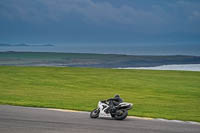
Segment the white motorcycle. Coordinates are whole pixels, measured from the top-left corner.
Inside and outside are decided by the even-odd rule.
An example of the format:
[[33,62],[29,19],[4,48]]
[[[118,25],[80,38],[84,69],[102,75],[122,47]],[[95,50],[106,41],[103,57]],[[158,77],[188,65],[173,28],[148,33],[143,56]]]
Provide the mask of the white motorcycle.
[[128,110],[130,110],[133,106],[133,104],[131,103],[124,102],[120,103],[116,106],[114,107],[115,109],[113,110],[109,108],[109,101],[99,101],[98,103],[98,107],[91,112],[90,115],[91,118],[99,118],[97,117],[104,118],[113,118],[117,120],[124,120],[128,115]]

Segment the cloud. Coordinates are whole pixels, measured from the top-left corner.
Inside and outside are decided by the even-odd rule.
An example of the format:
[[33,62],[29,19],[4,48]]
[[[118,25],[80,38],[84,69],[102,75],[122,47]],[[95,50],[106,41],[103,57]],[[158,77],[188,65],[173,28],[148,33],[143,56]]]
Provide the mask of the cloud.
[[[109,25],[107,26],[117,25],[121,27],[127,27],[139,31],[139,29],[146,32],[151,30],[152,31],[168,30],[172,32],[172,31],[179,30],[189,24],[199,22],[200,3],[192,1],[186,0],[179,0],[171,2],[158,2],[158,4],[152,3],[147,6],[149,8],[145,8],[133,1],[131,6],[125,3],[119,6],[115,6],[115,3],[108,0],[107,1],[79,0],[0,0],[0,19],[19,20],[31,23],[38,23],[57,22],[61,22],[66,21],[73,18],[73,16],[77,16],[78,20],[84,23],[90,24],[101,25]],[[194,28],[198,25],[193,25]]]
[[152,23],[158,24],[162,22],[162,18],[154,11],[154,12],[147,10],[147,11],[140,9],[139,10],[135,8],[125,4],[118,7],[114,7],[113,3],[105,2],[94,2],[91,0],[59,0],[55,1],[49,0],[45,0],[41,2],[47,7],[49,14],[50,17],[54,16],[58,16],[57,19],[60,19],[67,16],[72,13],[76,13],[80,15],[85,21],[86,22],[93,22],[97,24],[111,23],[122,24],[135,25],[139,24],[140,25],[146,21],[148,21],[149,24]]
[[[132,24],[137,23],[138,20],[143,20],[146,18],[152,18],[152,17],[156,18],[156,14],[151,13],[150,11],[138,10],[135,9],[125,4],[119,7],[115,7],[112,3],[106,2],[94,2],[91,0],[37,0],[33,0],[35,1],[29,0],[1,0],[0,4],[1,8],[1,16],[6,16],[9,18],[13,17],[14,18],[19,18],[25,20],[29,19],[36,20],[43,18],[43,19],[60,20],[61,20],[69,15],[73,13],[76,13],[82,16],[83,18],[93,22],[114,22],[124,24]],[[148,20],[150,21],[154,20],[153,18],[152,20]]]

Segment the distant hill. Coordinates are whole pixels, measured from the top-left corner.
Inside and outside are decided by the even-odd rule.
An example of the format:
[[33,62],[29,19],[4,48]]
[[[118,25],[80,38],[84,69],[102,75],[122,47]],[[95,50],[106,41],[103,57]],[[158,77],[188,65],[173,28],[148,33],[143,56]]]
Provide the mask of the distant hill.
[[18,44],[10,44],[4,43],[0,43],[0,47],[11,47],[15,46],[13,47],[20,46],[53,46],[55,45],[47,44],[36,45],[24,44],[26,43]]
[[42,52],[17,52],[12,51],[8,52],[0,52],[0,65],[4,65],[25,66],[61,66],[82,67],[87,67],[108,68],[129,67],[150,67],[163,65],[182,64],[200,64],[200,56],[188,56],[184,55],[162,56],[143,56],[131,55],[109,54],[94,54],[72,53],[64,53]]

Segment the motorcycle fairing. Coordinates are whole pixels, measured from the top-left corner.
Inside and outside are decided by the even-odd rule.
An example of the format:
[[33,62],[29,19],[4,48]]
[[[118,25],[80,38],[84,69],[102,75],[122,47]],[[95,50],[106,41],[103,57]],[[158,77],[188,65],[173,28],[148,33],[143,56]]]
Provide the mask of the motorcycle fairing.
[[108,109],[109,105],[108,105],[104,103],[100,102],[98,103],[98,107],[100,110],[99,117],[104,118],[111,118],[111,114],[110,113],[106,113],[105,110]]

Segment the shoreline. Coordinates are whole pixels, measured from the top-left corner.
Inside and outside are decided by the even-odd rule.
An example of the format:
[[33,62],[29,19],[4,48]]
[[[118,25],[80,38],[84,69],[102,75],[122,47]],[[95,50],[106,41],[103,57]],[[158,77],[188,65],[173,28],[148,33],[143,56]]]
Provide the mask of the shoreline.
[[71,52],[55,51],[28,51],[26,50],[22,51],[24,50],[17,51],[19,50],[14,51],[16,50],[0,50],[0,53],[50,53],[65,54],[84,54],[99,55],[112,55],[127,56],[138,56],[138,57],[142,56],[149,57],[147,56],[159,57],[174,56],[185,56],[200,57],[200,55],[190,54],[136,54],[120,53],[111,53],[113,52],[109,53],[105,52],[106,53],[100,52]]
[[200,64],[172,64],[170,65],[163,65],[152,67],[133,67],[119,68],[116,69],[136,69],[151,70],[170,70],[185,71],[200,71]]

